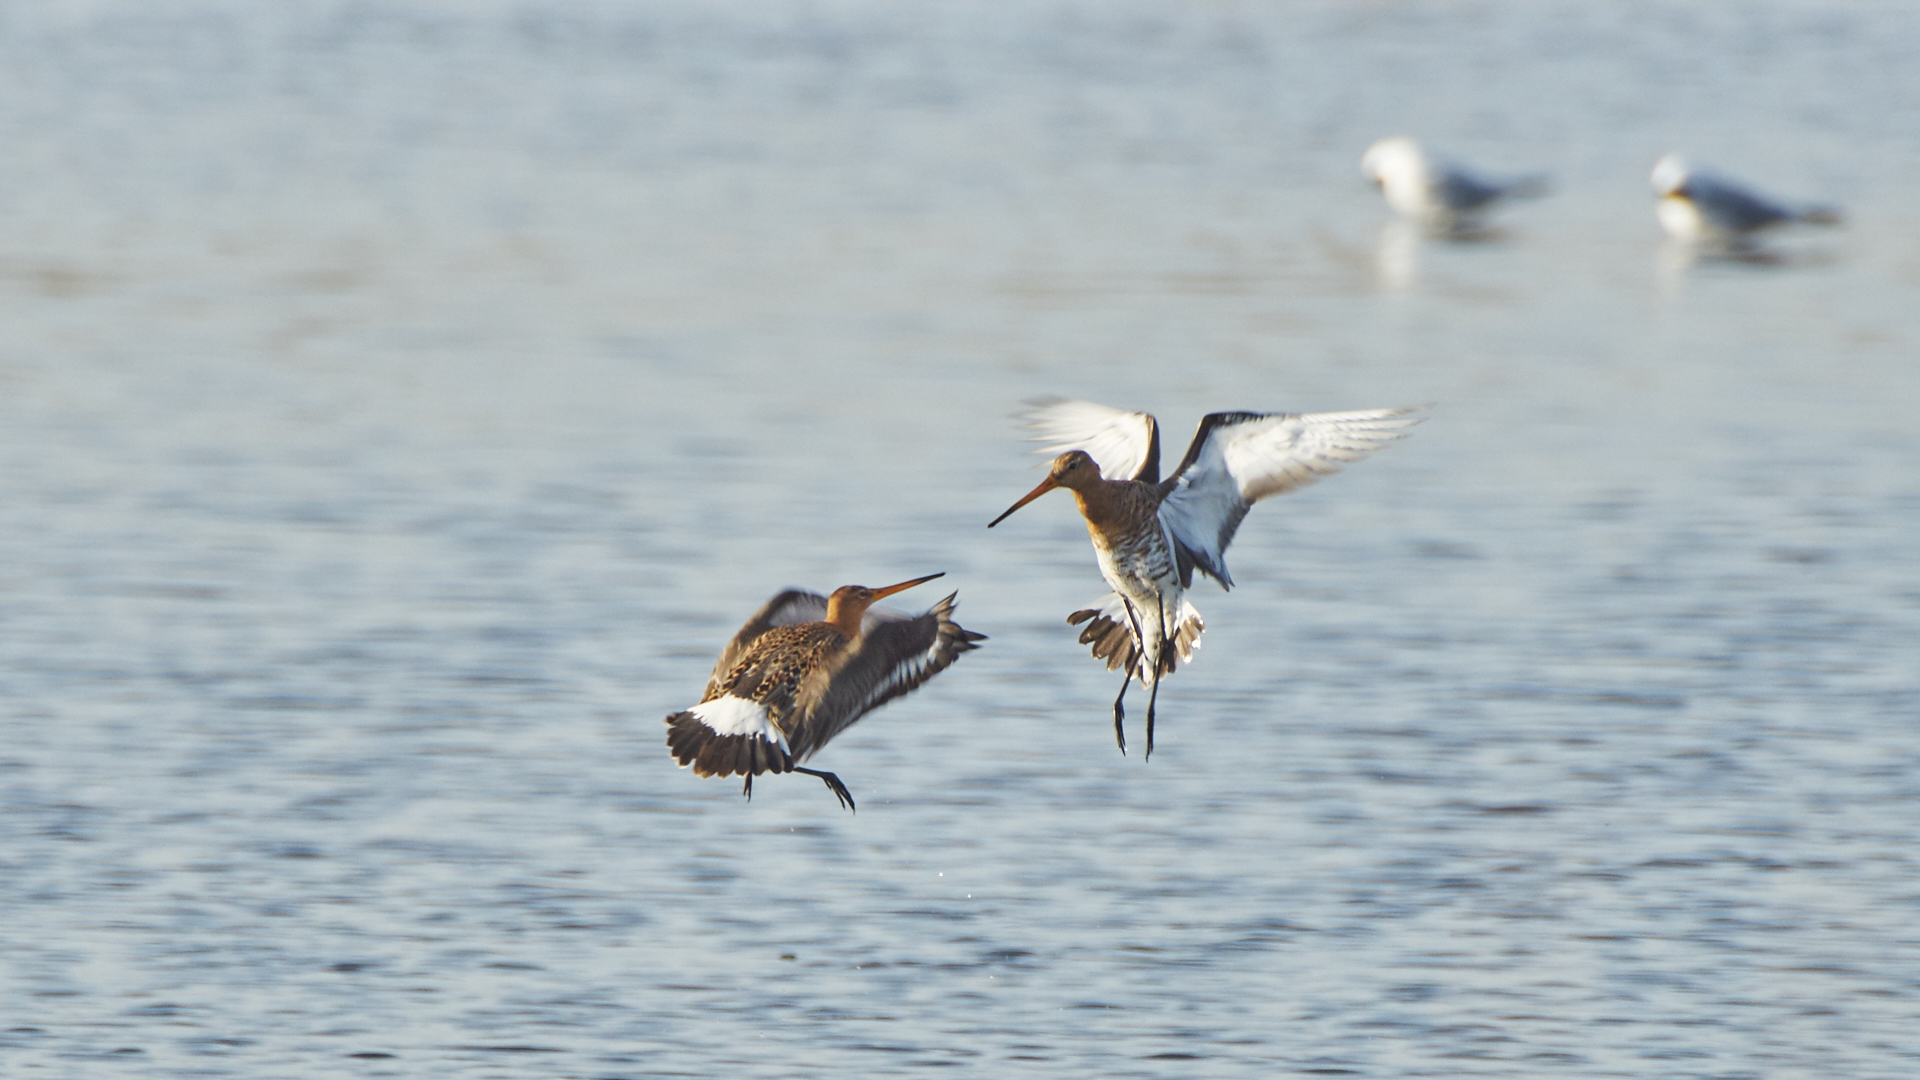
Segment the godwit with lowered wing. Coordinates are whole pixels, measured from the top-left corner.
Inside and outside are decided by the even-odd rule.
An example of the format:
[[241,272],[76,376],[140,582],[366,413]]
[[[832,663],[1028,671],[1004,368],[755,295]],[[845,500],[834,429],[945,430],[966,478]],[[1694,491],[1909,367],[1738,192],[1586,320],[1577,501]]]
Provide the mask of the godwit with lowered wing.
[[1196,568],[1229,588],[1233,584],[1222,557],[1253,502],[1307,485],[1405,435],[1425,406],[1307,414],[1232,412],[1210,414],[1202,420],[1184,459],[1170,478],[1160,481],[1158,424],[1153,416],[1080,401],[1037,401],[1027,417],[1045,454],[1060,451],[1045,480],[988,525],[989,529],[1026,504],[1057,487],[1071,490],[1087,523],[1103,576],[1113,591],[1096,606],[1069,615],[1070,625],[1092,620],[1078,639],[1111,669],[1124,667],[1127,674],[1113,707],[1116,741],[1125,753],[1123,697],[1134,678],[1151,687],[1147,719],[1147,756],[1152,755],[1158,683],[1196,648],[1205,623],[1185,596]]
[[743,794],[751,798],[753,776],[763,773],[799,772],[821,778],[844,807],[854,810],[853,796],[835,774],[798,766],[864,714],[919,687],[986,638],[952,621],[957,591],[918,617],[870,605],[880,599],[944,575],[937,573],[886,587],[843,586],[828,597],[796,589],[779,592],[744,625],[719,657],[699,705],[667,717],[669,749],[682,767],[691,765],[698,776],[744,776]]

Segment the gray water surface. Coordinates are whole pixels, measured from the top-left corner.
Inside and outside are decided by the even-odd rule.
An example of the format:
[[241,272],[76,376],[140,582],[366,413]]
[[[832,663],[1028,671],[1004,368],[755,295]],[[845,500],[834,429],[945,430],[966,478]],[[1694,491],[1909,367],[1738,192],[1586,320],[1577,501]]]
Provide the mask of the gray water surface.
[[[1451,1076],[1908,1078],[1920,1072],[1920,433],[1919,15],[1866,4],[875,3],[106,3],[0,6],[0,929],[0,1071],[10,1076],[856,1077],[913,1074],[1088,1077]],[[1205,411],[1437,404],[1413,437],[1315,488],[1257,506],[1228,556],[1238,587],[1194,591],[1210,628],[1198,661],[1165,684],[1152,763],[1112,746],[1112,676],[1086,657],[1062,618],[1104,591],[1071,500],[1049,495],[989,533],[982,527],[1039,478],[1008,414],[1045,392],[1158,411],[1175,453]],[[952,586],[987,647],[841,737],[819,758],[861,801],[851,816],[811,777],[702,782],[667,758],[660,717],[696,700],[720,643],[777,588],[887,583],[937,570],[949,577],[899,598],[924,607]],[[1780,237],[1767,262],[1690,261],[1662,247],[1645,173],[1668,149],[1851,215],[1846,230]],[[1490,170],[1552,172],[1554,197],[1511,210],[1485,243],[1437,244],[1395,230],[1357,168],[1366,144],[1404,131]]]

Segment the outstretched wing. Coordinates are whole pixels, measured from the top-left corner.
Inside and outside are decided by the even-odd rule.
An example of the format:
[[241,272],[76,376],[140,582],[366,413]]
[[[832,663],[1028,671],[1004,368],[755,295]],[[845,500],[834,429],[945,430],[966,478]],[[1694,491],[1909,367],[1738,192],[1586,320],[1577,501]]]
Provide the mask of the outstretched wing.
[[1030,407],[1024,414],[1028,427],[1036,432],[1033,440],[1044,443],[1039,453],[1054,455],[1077,449],[1086,451],[1100,465],[1104,479],[1159,482],[1159,444],[1157,422],[1152,415],[1142,412],[1129,412],[1085,401],[1057,399],[1038,399],[1029,403]]
[[1222,556],[1253,502],[1305,486],[1405,435],[1425,406],[1306,414],[1218,413],[1205,416],[1158,512],[1173,537],[1182,585],[1189,586],[1196,567],[1230,589],[1232,583]]
[[923,615],[912,617],[890,612],[880,622],[864,625],[862,636],[835,667],[814,672],[799,692],[799,725],[788,733],[795,761],[805,760],[866,713],[912,691],[951,665],[961,653],[977,648],[985,635],[966,630],[952,620],[957,592],[945,598]]

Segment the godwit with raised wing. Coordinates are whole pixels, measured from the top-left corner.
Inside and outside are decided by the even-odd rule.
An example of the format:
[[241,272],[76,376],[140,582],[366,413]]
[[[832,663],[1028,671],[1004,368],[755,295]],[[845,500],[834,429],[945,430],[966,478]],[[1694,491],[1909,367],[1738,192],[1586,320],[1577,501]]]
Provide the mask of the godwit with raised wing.
[[1027,417],[1045,454],[1060,451],[1045,480],[989,524],[989,528],[1048,491],[1063,487],[1073,492],[1093,542],[1103,576],[1113,591],[1095,607],[1072,613],[1069,624],[1091,621],[1078,639],[1112,670],[1124,667],[1127,675],[1113,705],[1116,742],[1125,753],[1123,697],[1134,678],[1152,687],[1147,715],[1147,756],[1151,757],[1159,679],[1193,654],[1205,624],[1185,595],[1196,569],[1216,579],[1225,590],[1233,584],[1222,557],[1253,502],[1307,485],[1403,436],[1425,406],[1307,414],[1231,412],[1209,414],[1201,422],[1181,464],[1167,480],[1160,480],[1158,427],[1154,416],[1081,401],[1037,401]]
[[669,749],[682,767],[691,765],[698,777],[743,775],[743,794],[751,798],[753,776],[763,773],[799,772],[821,778],[843,806],[853,811],[853,797],[837,775],[798,766],[864,714],[919,687],[986,638],[953,622],[956,591],[919,616],[870,606],[877,600],[944,575],[937,573],[886,587],[843,586],[828,597],[792,588],[775,596],[740,629],[719,658],[699,705],[667,717]]

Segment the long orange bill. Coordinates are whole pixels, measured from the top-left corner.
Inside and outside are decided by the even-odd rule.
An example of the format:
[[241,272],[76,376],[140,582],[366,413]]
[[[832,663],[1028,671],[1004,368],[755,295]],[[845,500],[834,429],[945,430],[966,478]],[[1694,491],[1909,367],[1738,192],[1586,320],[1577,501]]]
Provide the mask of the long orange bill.
[[874,599],[877,600],[905,590],[931,580],[944,576],[944,572],[940,572],[886,587],[874,590]]
[[992,528],[1014,512],[1045,493],[1060,486],[1050,475],[1036,487],[993,521],[989,523],[988,528]]

